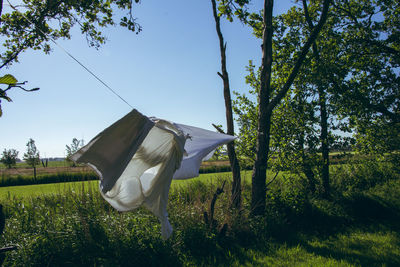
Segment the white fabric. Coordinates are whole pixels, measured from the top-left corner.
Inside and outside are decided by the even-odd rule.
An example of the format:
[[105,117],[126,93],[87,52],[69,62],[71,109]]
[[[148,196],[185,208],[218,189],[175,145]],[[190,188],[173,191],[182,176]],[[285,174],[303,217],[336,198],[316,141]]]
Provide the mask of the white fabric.
[[235,137],[230,135],[222,134],[196,127],[180,124],[175,124],[179,130],[183,132],[185,136],[189,135],[189,137],[186,141],[185,147],[186,154],[183,158],[181,166],[175,173],[173,177],[175,179],[186,179],[196,177],[199,175],[199,169],[202,161],[208,160],[214,153],[216,148],[221,145],[234,141]]
[[[111,204],[114,208],[120,211],[127,211],[135,209],[142,205],[156,215],[161,223],[161,233],[163,238],[168,238],[172,233],[172,228],[168,220],[167,206],[169,190],[172,178],[177,179],[184,179],[198,176],[201,161],[212,156],[213,151],[220,145],[232,141],[235,137],[217,133],[199,128],[170,122],[153,118],[147,122],[147,117],[134,110],[98,135],[86,146],[76,153],[73,157],[74,161],[87,163],[99,173],[101,179],[100,184],[100,191],[105,200]],[[121,139],[133,148],[125,151],[113,150],[113,142],[121,145]],[[139,128],[135,131],[127,131],[126,134],[135,136],[135,140],[129,136],[123,136],[121,129],[129,128],[131,124]],[[114,169],[110,170],[110,159],[122,159],[126,164],[116,164]],[[103,151],[101,146],[106,146],[109,151]],[[111,175],[105,176],[104,171]]]
[[163,129],[157,124],[152,128],[112,189],[104,194],[101,190],[102,197],[116,209],[120,211],[127,211],[135,209],[143,205],[159,218],[162,228],[162,234],[163,238],[168,238],[172,232],[172,228],[168,220],[167,206],[169,189],[174,171],[179,167],[183,154],[184,136],[177,131],[170,131]]

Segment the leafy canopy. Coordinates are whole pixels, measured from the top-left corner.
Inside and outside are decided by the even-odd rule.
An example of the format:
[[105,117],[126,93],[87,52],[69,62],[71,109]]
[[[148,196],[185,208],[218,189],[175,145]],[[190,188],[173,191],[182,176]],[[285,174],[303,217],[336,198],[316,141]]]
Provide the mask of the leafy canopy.
[[66,145],[66,151],[67,155],[66,160],[74,167],[76,166],[74,162],[71,160],[71,156],[79,150],[83,145],[83,140],[78,140],[77,138],[73,138],[71,145]]
[[39,164],[40,164],[40,157],[39,152],[36,147],[35,142],[31,137],[26,145],[27,146],[27,150],[25,154],[24,152],[24,156],[23,158],[26,162],[27,164],[33,168],[37,167],[35,166]]
[[2,158],[1,156],[0,162],[4,164],[9,169],[10,169],[16,165],[16,162],[18,155],[19,152],[17,150],[13,149],[4,149],[3,153],[2,154]]
[[[49,1],[35,0],[25,0],[19,1],[18,5],[13,5],[9,1],[5,2],[0,0],[0,38],[4,40],[3,45],[4,49],[0,54],[0,68],[9,67],[12,63],[17,62],[20,54],[28,49],[41,50],[48,54],[51,50],[50,42],[60,39],[71,39],[71,30],[75,25],[79,26],[81,32],[86,38],[88,44],[93,47],[97,48],[107,40],[101,31],[102,28],[117,25],[115,17],[119,17],[119,25],[133,32],[139,33],[142,29],[133,16],[133,0],[86,0],[82,1],[72,0],[53,0]],[[13,88],[17,87],[26,91],[36,91],[38,88],[27,90],[21,86],[27,82],[19,83],[13,75],[8,74],[0,78],[0,84],[4,84],[8,86],[0,89],[0,117],[2,116],[1,101],[3,99],[10,102],[11,100],[7,95],[7,91]],[[9,6],[8,12],[3,12],[3,6]],[[136,4],[140,0],[135,0]],[[120,13],[125,10],[125,14]]]
[[60,39],[58,38],[71,39],[71,30],[73,26],[78,25],[82,34],[86,36],[87,41],[89,45],[97,48],[107,40],[101,31],[101,28],[116,25],[115,17],[119,15],[118,9],[128,12],[121,16],[119,25],[137,33],[142,30],[141,26],[138,24],[132,14],[133,6],[132,0],[86,0],[82,1],[70,0],[55,0],[51,1],[31,0],[23,0],[21,4],[13,6],[12,11],[1,15],[1,19],[0,36],[5,38],[3,45],[6,49],[0,56],[2,62],[0,68],[7,66],[18,60],[18,55],[27,49],[42,50],[48,54],[51,50],[50,41]]

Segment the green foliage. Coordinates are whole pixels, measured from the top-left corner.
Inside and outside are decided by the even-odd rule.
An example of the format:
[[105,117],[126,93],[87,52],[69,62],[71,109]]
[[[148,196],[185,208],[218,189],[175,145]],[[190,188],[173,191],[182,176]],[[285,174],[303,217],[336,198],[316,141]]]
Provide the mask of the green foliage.
[[224,16],[226,17],[228,21],[232,22],[235,15],[240,20],[243,22],[246,22],[249,15],[248,9],[247,7],[251,1],[247,0],[236,0],[232,1],[226,0],[220,0],[218,6],[219,16]]
[[400,179],[400,175],[398,171],[398,162],[382,161],[377,158],[373,159],[367,159],[360,163],[343,165],[339,167],[337,167],[334,173],[333,186],[337,191],[341,192],[352,193],[356,193],[362,191],[367,190],[377,185],[385,183],[389,181],[389,180]]
[[[328,117],[328,147],[347,150],[351,144],[355,144],[355,148],[364,153],[384,153],[399,150],[399,81],[399,63],[400,53],[398,39],[398,26],[392,23],[399,20],[399,7],[395,2],[362,0],[364,1],[335,1],[325,26],[312,47],[313,53],[308,54],[303,67],[286,96],[273,112],[271,128],[270,162],[276,170],[290,170],[297,173],[303,173],[312,179],[319,176],[320,170],[316,166],[321,165],[320,156],[322,137],[322,120],[321,116],[322,104],[326,106]],[[304,6],[299,5],[290,9],[285,13],[274,18],[273,56],[271,84],[273,89],[282,87],[298,57],[298,47],[301,47],[318,20],[322,1],[309,1],[307,11],[312,25],[306,20]],[[250,86],[249,95],[237,95],[233,105],[239,127],[238,151],[239,155],[254,162],[255,156],[258,113],[258,92],[260,88],[260,71],[250,62],[246,82]],[[263,24],[261,14],[248,14],[247,23],[253,27],[255,36],[262,38]],[[344,133],[354,133],[353,138]],[[276,93],[272,91],[270,97],[274,97]]]
[[0,77],[0,84],[5,84],[9,85],[14,84],[18,82],[16,78],[13,76],[9,74],[7,74],[2,77]]
[[356,139],[355,148],[359,151],[363,153],[372,153],[381,155],[388,152],[396,151],[400,151],[400,123],[391,123],[381,117],[372,121],[370,120],[357,120],[356,124],[357,122],[355,137]]
[[[79,25],[82,34],[86,36],[87,41],[90,46],[97,48],[105,42],[106,38],[101,31],[101,28],[116,25],[115,18],[117,10],[128,10],[128,14],[121,17],[120,26],[124,27],[133,32],[139,33],[142,29],[133,16],[133,4],[132,0],[106,0],[99,1],[95,0],[81,1],[51,1],[23,0],[21,5],[16,6],[10,5],[12,11],[4,14],[3,4],[1,4],[0,15],[0,36],[2,37],[4,50],[0,54],[0,70],[4,67],[9,67],[12,63],[17,62],[20,54],[28,49],[41,50],[48,55],[51,51],[50,43],[60,38],[67,39],[71,38],[71,30],[75,25]],[[22,86],[27,82],[18,83],[16,78],[9,74],[0,78],[0,84],[6,84],[7,88],[0,88],[0,118],[2,115],[1,100],[11,101],[6,92],[12,88],[18,88],[29,92],[38,90],[40,88],[26,89]]]
[[364,0],[362,1],[336,1],[334,6],[333,15],[337,20],[330,30],[338,37],[331,47],[332,51],[336,50],[337,55],[335,60],[336,66],[333,70],[334,76],[342,78],[335,87],[332,101],[340,115],[349,117],[349,126],[356,130],[357,148],[365,152],[378,152],[382,153],[398,149],[399,137],[397,129],[400,119],[398,111],[400,106],[400,78],[398,70],[400,66],[400,60],[399,25],[395,23],[400,20],[400,8],[398,4],[392,1],[376,1]]
[[[250,160],[253,164],[255,160],[256,148],[256,142],[258,122],[258,103],[251,100],[252,99],[245,94],[240,95],[236,92],[234,92],[237,98],[233,100],[233,110],[236,115],[235,119],[238,124],[239,128],[238,134],[238,140],[236,140],[237,154],[243,160]],[[258,94],[260,84],[259,77],[260,73],[255,71],[255,66],[251,60],[247,69],[249,73],[246,77],[246,83],[252,87],[249,92],[252,96]]]
[[11,98],[7,96],[7,91],[13,88],[19,88],[25,91],[30,92],[39,90],[39,88],[35,88],[31,89],[28,90],[22,87],[26,82],[18,83],[18,80],[13,76],[9,74],[7,74],[2,77],[0,77],[0,84],[8,85],[6,86],[8,87],[4,89],[0,88],[0,117],[2,116],[1,99],[4,99],[8,101],[8,102],[12,102]]
[[[17,83],[17,79],[13,76],[9,74],[7,74],[2,77],[0,77],[0,84],[5,84],[9,86],[10,85]],[[6,89],[1,89],[0,87],[0,118],[2,115],[1,100],[3,99],[8,101],[9,102],[13,101],[8,97],[6,91],[7,93]]]
[[71,146],[66,145],[66,153],[67,151],[66,157],[66,161],[73,167],[75,167],[76,166],[75,161],[74,163],[71,159],[71,156],[79,150],[83,145],[83,140],[79,140],[75,138],[73,138],[71,145]]
[[9,169],[16,166],[16,162],[18,155],[19,152],[17,150],[13,149],[4,149],[2,156],[0,160],[0,162],[4,164]]
[[23,159],[27,162],[26,163],[33,168],[37,167],[35,166],[39,164],[40,164],[40,157],[39,152],[36,147],[35,142],[31,137],[26,145],[27,147],[27,151],[28,152],[24,153]]
[[133,7],[132,0],[117,0],[97,1],[93,0],[83,1],[63,1],[59,2],[51,1],[23,0],[23,5],[15,6],[12,12],[1,14],[1,20],[0,35],[6,38],[4,43],[5,51],[1,54],[2,64],[0,68],[7,66],[17,61],[20,53],[29,49],[38,50],[42,50],[46,53],[51,52],[50,40],[56,40],[60,38],[67,39],[71,39],[71,28],[78,24],[82,34],[86,36],[87,41],[89,45],[97,48],[107,40],[100,29],[104,27],[116,25],[115,17],[118,10],[127,10],[129,14],[122,16],[120,25],[129,29],[129,30],[137,33],[141,31],[141,26],[135,20],[132,13]]

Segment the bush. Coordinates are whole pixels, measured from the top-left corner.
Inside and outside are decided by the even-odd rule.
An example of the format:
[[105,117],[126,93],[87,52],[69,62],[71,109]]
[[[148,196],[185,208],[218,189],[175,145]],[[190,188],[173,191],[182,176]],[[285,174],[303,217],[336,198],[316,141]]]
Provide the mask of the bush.
[[332,186],[336,191],[341,192],[357,192],[369,189],[377,185],[393,179],[400,179],[400,174],[396,170],[397,167],[391,162],[385,162],[374,160],[367,160],[362,163],[345,165],[336,168],[332,175]]

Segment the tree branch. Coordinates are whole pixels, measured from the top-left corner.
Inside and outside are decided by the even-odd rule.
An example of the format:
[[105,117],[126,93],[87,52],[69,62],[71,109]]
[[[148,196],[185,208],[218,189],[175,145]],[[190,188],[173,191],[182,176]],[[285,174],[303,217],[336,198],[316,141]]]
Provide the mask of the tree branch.
[[270,184],[272,184],[273,181],[274,183],[274,181],[277,177],[280,172],[279,170],[275,175],[273,179],[266,185],[267,190]]
[[211,125],[219,132],[223,134],[226,134],[220,127],[214,124]]
[[331,0],[324,0],[322,11],[319,22],[314,28],[311,33],[308,39],[301,50],[299,57],[294,66],[286,82],[282,88],[278,92],[276,96],[272,99],[267,108],[270,113],[286,94],[289,89],[293,83],[295,78],[297,75],[303,62],[305,59],[310,47],[313,44],[326,21],[327,20],[329,7]]

